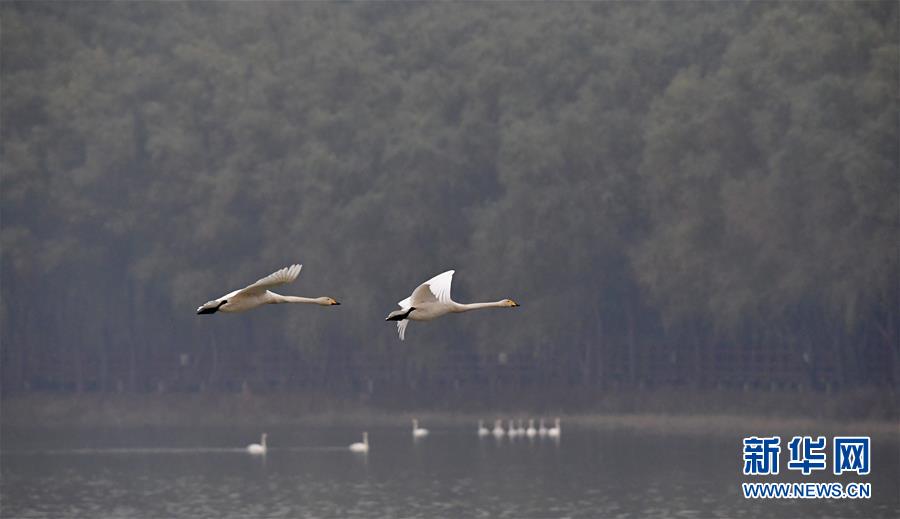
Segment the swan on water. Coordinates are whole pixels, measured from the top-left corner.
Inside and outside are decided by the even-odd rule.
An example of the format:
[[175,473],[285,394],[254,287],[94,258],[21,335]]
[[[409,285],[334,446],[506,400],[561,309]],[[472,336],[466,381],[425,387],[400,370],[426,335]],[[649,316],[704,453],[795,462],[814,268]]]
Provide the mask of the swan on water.
[[505,434],[502,424],[501,420],[497,419],[494,423],[494,427],[491,433],[498,439],[502,438]]
[[547,430],[547,435],[552,438],[559,438],[561,433],[560,420],[557,416],[555,419],[555,425]]
[[418,427],[418,421],[415,417],[412,420],[413,429],[412,427],[412,434],[414,438],[419,438],[427,436],[429,433],[428,429]]
[[508,422],[507,436],[510,438],[514,438],[518,435],[518,431],[515,425],[513,420],[509,419]]
[[536,436],[537,432],[537,431],[534,426],[534,421],[533,419],[529,419],[528,423],[528,427],[524,433],[528,436],[526,437],[532,438]]
[[451,296],[451,283],[454,270],[450,270],[436,276],[417,287],[413,292],[411,296],[399,302],[400,310],[396,310],[387,315],[386,321],[397,321],[398,333],[401,340],[405,339],[405,330],[410,320],[421,321],[429,321],[450,313],[458,313],[487,308],[508,308],[521,306],[510,298],[492,302],[463,304],[452,301]]
[[547,435],[547,433],[548,429],[546,428],[545,423],[543,418],[541,418],[539,423],[538,434],[541,438]]
[[368,433],[363,431],[363,442],[359,442],[351,444],[349,448],[352,452],[367,453],[369,450]]
[[477,433],[479,437],[485,437],[491,434],[490,430],[484,426],[483,420],[479,420],[478,425]]
[[267,434],[262,432],[261,439],[259,444],[254,443],[247,446],[246,449],[248,453],[253,454],[266,454],[267,450],[266,440],[267,438]]
[[293,282],[299,275],[302,265],[295,264],[288,267],[283,268],[269,275],[242,289],[236,290],[216,299],[206,303],[197,309],[197,314],[212,314],[218,312],[240,312],[252,309],[265,304],[296,303],[307,303],[325,306],[339,305],[340,303],[329,297],[310,298],[294,296],[285,296],[272,292],[267,289]]

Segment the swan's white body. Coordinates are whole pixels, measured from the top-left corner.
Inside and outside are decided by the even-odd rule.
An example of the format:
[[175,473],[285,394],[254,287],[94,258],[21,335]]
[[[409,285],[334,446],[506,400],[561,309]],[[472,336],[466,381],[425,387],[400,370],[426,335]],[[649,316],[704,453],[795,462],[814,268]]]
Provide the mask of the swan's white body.
[[526,429],[524,426],[524,421],[520,419],[518,420],[517,435],[522,436],[526,435]]
[[240,312],[252,309],[267,304],[294,303],[307,303],[328,306],[341,304],[329,297],[310,298],[294,296],[285,296],[272,292],[268,289],[293,282],[299,275],[302,265],[295,264],[288,267],[283,268],[269,275],[242,289],[233,291],[217,299],[209,301],[197,309],[197,314],[209,314],[219,312]]
[[545,425],[544,420],[542,417],[540,420],[538,431],[537,431],[539,436],[542,437],[546,436],[548,430]]
[[494,429],[493,427],[492,433],[495,437],[499,439],[505,436],[505,431],[502,426],[501,420],[495,420],[494,425]]
[[418,423],[417,419],[413,418],[412,421],[413,426],[412,430],[412,434],[414,438],[421,438],[426,436],[430,433],[427,429],[418,427]]
[[506,308],[520,306],[509,298],[494,302],[463,304],[452,301],[451,296],[451,286],[454,270],[450,270],[436,276],[417,287],[413,292],[411,296],[399,302],[400,309],[390,313],[386,319],[397,321],[398,333],[401,340],[405,339],[405,330],[410,320],[421,321],[429,321],[451,313],[459,313],[486,308]]
[[553,438],[559,438],[561,433],[560,423],[560,419],[556,417],[554,427],[549,428],[547,431],[547,436]]
[[526,436],[530,438],[534,438],[537,434],[537,431],[534,426],[534,421],[533,419],[529,419],[529,423],[528,427],[525,432]]
[[266,444],[267,434],[262,432],[260,444],[256,444],[256,443],[248,445],[246,449],[248,453],[256,455],[264,455],[267,451],[267,446]]
[[508,420],[508,424],[507,435],[509,438],[513,438],[517,436],[518,436],[518,430],[513,421],[514,420]]
[[479,420],[477,433],[479,437],[485,437],[491,434],[490,430],[485,427],[483,423],[483,420]]
[[350,451],[355,452],[363,453],[367,453],[369,450],[368,436],[367,432],[363,432],[363,442],[352,443],[349,447]]

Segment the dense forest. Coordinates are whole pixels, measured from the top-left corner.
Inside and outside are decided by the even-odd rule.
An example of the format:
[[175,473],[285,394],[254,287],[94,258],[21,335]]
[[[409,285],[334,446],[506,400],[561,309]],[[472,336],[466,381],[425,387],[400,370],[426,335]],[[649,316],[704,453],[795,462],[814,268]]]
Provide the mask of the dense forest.
[[[446,388],[475,387],[727,387],[823,391],[867,385],[900,387],[898,108],[898,2],[430,3],[6,2],[0,7],[2,22],[2,214],[2,389],[7,393],[29,390],[79,391],[320,390],[349,395],[389,387]],[[454,298],[462,302],[513,297],[521,308],[412,324],[403,343],[384,317],[423,280],[454,267]],[[304,271],[283,293],[337,298],[343,306],[328,308],[281,305],[236,315],[195,316],[196,306],[296,261]]]

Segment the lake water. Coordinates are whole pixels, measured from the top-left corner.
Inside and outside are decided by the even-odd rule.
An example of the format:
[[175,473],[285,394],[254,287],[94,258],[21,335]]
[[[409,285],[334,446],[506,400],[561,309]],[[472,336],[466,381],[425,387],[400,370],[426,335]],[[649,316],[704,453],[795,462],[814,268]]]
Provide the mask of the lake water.
[[[3,430],[0,463],[0,517],[155,518],[199,517],[220,518],[318,517],[591,517],[900,517],[900,489],[897,484],[900,453],[896,442],[873,443],[872,473],[868,476],[785,476],[786,453],[782,452],[782,476],[753,479],[742,475],[742,438],[677,436],[564,428],[561,441],[479,439],[472,428],[433,428],[428,438],[414,442],[405,423],[393,428],[369,428],[371,451],[366,455],[350,453],[346,446],[361,439],[361,429],[292,426],[268,429],[269,454],[261,458],[245,453],[244,445],[257,441],[260,431],[234,428],[185,429],[181,428],[65,430]],[[740,482],[751,481],[871,481],[873,497],[867,500],[747,500],[740,493]]]

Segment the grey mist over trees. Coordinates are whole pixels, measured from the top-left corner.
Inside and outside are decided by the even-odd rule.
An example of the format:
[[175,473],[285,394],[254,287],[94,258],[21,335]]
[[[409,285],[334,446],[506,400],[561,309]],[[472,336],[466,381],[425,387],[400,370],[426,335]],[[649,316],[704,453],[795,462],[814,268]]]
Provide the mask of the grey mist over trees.
[[[231,388],[242,380],[259,389],[302,387],[354,392],[376,384],[457,387],[461,385],[644,387],[668,385],[809,388],[900,384],[898,333],[898,8],[896,2],[733,3],[176,3],[31,2],[2,4],[2,370],[4,390],[45,389],[125,390]],[[454,298],[461,301],[516,299],[523,307],[411,325],[403,344],[383,317],[421,281],[455,267]],[[196,316],[196,306],[293,262],[305,264],[299,279],[283,293],[337,298],[340,308],[273,306],[242,315]]]

